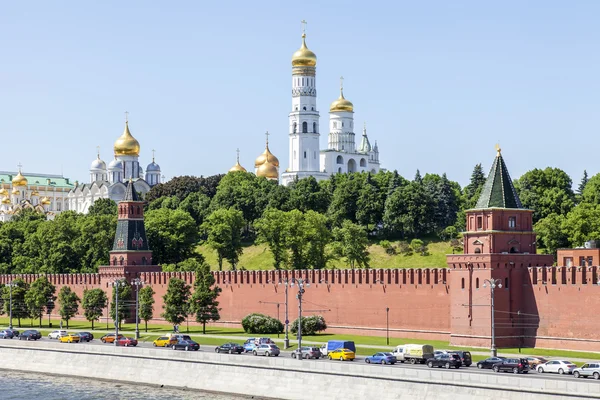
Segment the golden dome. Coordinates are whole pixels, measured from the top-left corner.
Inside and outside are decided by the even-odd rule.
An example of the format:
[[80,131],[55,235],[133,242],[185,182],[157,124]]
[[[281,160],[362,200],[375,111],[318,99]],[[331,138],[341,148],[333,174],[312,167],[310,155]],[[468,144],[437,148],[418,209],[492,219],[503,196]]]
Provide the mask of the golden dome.
[[11,202],[9,198],[5,198],[2,200],[2,204],[11,204]]
[[11,193],[14,195],[19,195],[20,193],[20,192],[16,187],[14,188],[13,189]]
[[26,186],[28,183],[27,179],[22,175],[20,169],[17,175],[13,178],[12,182],[13,186]]
[[315,67],[317,63],[317,58],[314,52],[308,49],[306,45],[305,40],[306,35],[303,32],[302,39],[302,43],[301,48],[294,53],[292,57],[292,66],[297,67]]
[[240,165],[239,161],[231,168],[230,168],[229,172],[247,172],[247,171],[244,167]]
[[128,127],[128,121],[126,124],[123,134],[115,141],[114,146],[114,152],[115,156],[124,156],[128,155],[135,156],[139,156],[140,148],[140,144],[131,134]]
[[34,189],[31,194],[32,198],[34,196],[39,196],[39,192],[38,191]]
[[331,103],[330,110],[330,112],[353,112],[353,104],[349,100],[345,99],[343,93],[343,89],[340,89],[340,96],[338,99]]
[[264,151],[255,161],[255,168],[257,168],[266,162],[269,162],[278,168],[280,164],[278,158],[270,152],[268,139],[269,134],[270,133],[266,132],[266,146]]
[[47,198],[49,197],[43,197],[40,201],[41,204],[44,205],[50,205],[51,203],[51,201]]
[[8,191],[4,188],[0,188],[0,196],[6,196],[8,195]]
[[279,177],[278,170],[276,166],[270,162],[267,161],[258,167],[256,174],[259,177],[264,177],[268,179],[278,179]]

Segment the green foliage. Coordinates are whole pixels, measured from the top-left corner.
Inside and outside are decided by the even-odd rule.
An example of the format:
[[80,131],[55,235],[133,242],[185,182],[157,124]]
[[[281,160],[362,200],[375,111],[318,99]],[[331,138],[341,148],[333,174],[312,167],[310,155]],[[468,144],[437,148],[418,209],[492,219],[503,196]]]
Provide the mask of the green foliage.
[[206,333],[206,323],[212,321],[219,321],[220,317],[217,298],[222,290],[219,286],[214,286],[215,282],[214,277],[210,271],[210,267],[205,263],[198,263],[196,269],[196,278],[194,284],[194,292],[191,297],[190,304],[190,314],[194,314],[196,322],[202,323],[203,327],[203,334]]
[[333,237],[336,242],[334,244],[335,253],[340,257],[344,257],[347,263],[353,270],[357,266],[360,268],[369,268],[369,263],[368,238],[364,228],[347,220],[342,222],[342,226],[334,228],[333,233]]
[[418,239],[414,239],[410,242],[410,246],[412,250],[416,253],[421,255],[424,256],[428,255],[428,249],[427,244],[422,240]]
[[29,316],[29,311],[25,301],[25,297],[28,290],[28,285],[22,278],[17,278],[12,281],[12,286],[8,287],[4,286],[2,289],[2,298],[4,307],[4,311],[6,314],[10,314],[11,300],[11,289],[12,291],[12,316],[18,320],[18,326],[21,327],[21,319]]
[[95,201],[88,209],[88,216],[98,216],[102,215],[109,216],[117,216],[117,203],[110,199],[100,198]]
[[589,180],[587,171],[585,170],[584,169],[583,175],[577,190],[577,195],[580,196],[582,195]]
[[474,208],[479,198],[482,189],[485,183],[486,179],[486,175],[484,174],[483,169],[481,164],[477,164],[474,168],[471,177],[470,182],[464,189],[464,193],[465,209],[469,209]]
[[391,255],[395,255],[397,252],[396,246],[392,245],[393,244],[389,241],[387,240],[383,240],[378,244],[385,250],[386,254]]
[[110,308],[110,316],[113,321],[117,322],[116,305],[116,296],[118,291],[118,317],[119,329],[124,319],[128,318],[130,314],[132,295],[132,288],[129,284],[125,279],[119,280],[117,285],[112,287],[112,294]]
[[161,209],[151,210],[146,213],[145,218],[146,233],[148,238],[150,248],[153,250],[153,260],[156,264],[171,263],[177,263],[193,256],[195,247],[199,241],[198,231],[194,220],[189,213],[180,209],[173,210],[168,208],[159,208]]
[[447,227],[443,229],[439,236],[443,240],[449,240],[456,239],[458,232],[457,228],[454,226],[447,226]]
[[92,331],[94,328],[94,322],[98,320],[102,315],[105,308],[106,308],[108,299],[106,294],[100,287],[95,289],[85,289],[83,293],[82,306],[84,310],[84,315],[86,319],[92,323]]
[[145,199],[146,201],[151,202],[162,197],[176,196],[181,202],[192,193],[199,192],[204,194],[211,198],[214,197],[218,185],[224,175],[215,175],[204,178],[205,177],[182,176],[173,178],[167,182],[156,185],[146,194]]
[[254,225],[258,233],[257,243],[266,243],[273,255],[275,269],[280,269],[287,263],[288,259],[287,234],[286,229],[289,221],[287,217],[288,213],[277,209],[269,208],[263,213],[263,217],[256,221]]
[[145,331],[148,332],[148,321],[153,318],[155,300],[154,299],[155,292],[152,287],[148,285],[141,288],[138,295],[139,299],[138,308],[139,306],[138,312],[139,311],[138,315],[139,319],[145,321]]
[[282,322],[276,319],[266,315],[257,313],[253,313],[248,315],[242,319],[242,326],[245,332],[251,334],[275,334],[282,333],[284,329],[284,326]]
[[[319,332],[326,330],[327,326],[325,320],[322,316],[318,315],[314,315],[312,316],[302,317],[301,332],[303,336],[314,335]],[[297,335],[298,331],[298,324],[299,320],[297,319],[292,322],[290,328],[291,334]]]
[[59,308],[58,312],[62,319],[66,321],[66,328],[69,329],[69,320],[77,314],[79,304],[80,300],[76,293],[72,291],[69,286],[63,286],[60,291],[58,297]]
[[23,297],[31,318],[38,318],[40,328],[42,325],[42,318],[44,311],[48,309],[48,304],[53,303],[56,299],[55,293],[57,288],[43,275],[32,283]]
[[[244,221],[242,212],[234,208],[227,209],[218,209],[211,214],[202,225],[202,229],[207,233],[207,244],[214,249],[217,253],[219,265],[219,270],[222,270],[222,263],[225,258],[232,265],[232,269],[236,269],[237,263],[242,252],[241,233],[244,225]],[[244,175],[240,173],[230,175]]]
[[[570,240],[569,236],[564,230],[567,219],[565,216],[553,213],[542,219],[534,225],[534,229],[537,235],[538,248],[543,249],[548,254],[552,254],[559,248],[569,246]],[[579,211],[579,205],[575,208],[578,209],[577,214]],[[574,220],[573,218],[570,224],[573,224]],[[590,206],[582,206],[586,208]]]
[[190,286],[185,283],[182,279],[176,278],[170,278],[166,293],[163,297],[164,304],[163,306],[164,312],[160,315],[168,322],[174,325],[179,325],[184,322],[189,312],[189,306],[188,302],[190,297]]

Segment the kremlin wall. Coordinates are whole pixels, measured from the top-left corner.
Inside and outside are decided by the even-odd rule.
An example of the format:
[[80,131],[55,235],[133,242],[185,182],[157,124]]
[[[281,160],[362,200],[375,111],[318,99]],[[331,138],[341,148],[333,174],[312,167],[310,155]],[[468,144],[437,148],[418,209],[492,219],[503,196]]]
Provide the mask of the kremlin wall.
[[[221,319],[216,326],[240,327],[242,318],[256,311],[285,321],[286,283],[300,277],[310,282],[303,296],[303,315],[318,314],[324,316],[328,326],[327,332],[449,341],[452,345],[490,348],[491,341],[491,281],[494,285],[496,347],[534,347],[592,351],[600,351],[600,339],[593,312],[600,307],[599,267],[593,266],[553,266],[554,256],[537,254],[535,236],[532,230],[532,211],[523,208],[516,193],[499,149],[476,207],[466,211],[467,229],[463,234],[464,254],[447,255],[448,268],[423,269],[231,271],[213,272],[217,285],[223,289],[219,297]],[[180,278],[192,285],[195,278],[193,272],[161,272],[161,266],[153,265],[144,225],[143,204],[129,181],[124,198],[118,205],[118,220],[113,249],[110,253],[110,265],[101,267],[97,274],[68,274],[46,275],[59,291],[62,286],[70,286],[81,299],[85,289],[100,288],[112,296],[112,282],[123,278],[129,281],[138,278],[155,290],[154,323],[167,323],[159,317],[163,308],[163,300],[170,278]],[[289,321],[298,317],[297,287],[288,287]],[[559,250],[558,261],[566,254],[570,260],[587,257],[588,249]],[[5,284],[18,277],[31,284],[40,275],[1,275],[0,284]],[[103,316],[98,323],[101,327],[108,320]],[[78,319],[83,317],[81,308]]]

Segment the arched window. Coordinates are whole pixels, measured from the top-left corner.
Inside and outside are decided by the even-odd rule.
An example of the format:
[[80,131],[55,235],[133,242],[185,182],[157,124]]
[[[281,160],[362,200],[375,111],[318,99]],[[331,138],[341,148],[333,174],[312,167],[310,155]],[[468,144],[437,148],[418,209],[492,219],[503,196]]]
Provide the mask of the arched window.
[[124,265],[124,258],[121,256],[119,260],[119,263],[121,266]]
[[511,253],[519,253],[518,249],[515,247],[511,247],[510,252]]
[[365,159],[363,157],[360,161],[360,167],[366,167],[367,165],[367,163]]
[[297,133],[297,124],[295,121],[293,124],[293,132],[294,134]]
[[117,258],[115,257],[113,257],[112,261],[112,265],[115,265],[116,267],[117,263]]
[[317,126],[316,122],[313,122],[313,133],[317,133]]
[[130,206],[130,214],[133,214],[134,212],[133,206]]
[[342,169],[340,166],[338,169],[338,173],[342,173]]
[[476,278],[476,289],[479,289],[479,278]]
[[302,132],[304,133],[308,133],[308,126],[306,121],[302,123]]
[[350,159],[348,162],[348,171],[349,173],[356,172],[356,163],[354,159]]
[[510,288],[509,287],[509,282],[508,278],[505,278],[504,283],[505,290],[506,289]]
[[305,111],[307,110],[305,105],[303,108],[304,112]]
[[462,278],[461,281],[461,289],[464,289],[465,287],[465,278]]
[[479,254],[480,252],[481,254],[481,250],[478,246],[476,249],[475,247],[475,253]]
[[147,265],[147,261],[146,257],[142,257],[142,265]]
[[336,161],[337,164],[342,164],[344,163],[343,158],[341,155],[338,155]]
[[141,210],[139,204],[137,207],[137,214],[140,215],[141,214]]

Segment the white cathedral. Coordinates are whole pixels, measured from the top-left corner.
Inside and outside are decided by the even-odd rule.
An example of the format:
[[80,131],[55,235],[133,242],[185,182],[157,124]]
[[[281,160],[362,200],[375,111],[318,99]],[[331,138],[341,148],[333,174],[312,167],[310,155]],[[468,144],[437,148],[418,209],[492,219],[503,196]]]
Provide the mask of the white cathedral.
[[288,185],[296,179],[312,176],[319,180],[327,179],[331,175],[336,173],[359,172],[366,172],[377,173],[380,169],[379,154],[377,142],[372,147],[364,127],[360,144],[357,150],[355,139],[354,110],[353,104],[343,96],[343,86],[340,86],[340,97],[331,104],[329,112],[330,116],[328,142],[327,149],[320,150],[319,143],[320,134],[319,129],[319,113],[317,109],[316,70],[317,58],[314,52],[307,48],[305,40],[306,34],[302,33],[302,47],[292,55],[292,110],[289,115],[289,166],[281,176],[283,185]]
[[147,167],[145,173],[139,162],[140,144],[132,135],[129,129],[128,122],[126,120],[124,132],[114,143],[114,159],[107,165],[100,157],[100,153],[90,166],[90,178],[89,183],[83,184],[76,183],[75,187],[67,194],[67,209],[87,214],[89,208],[97,199],[108,198],[116,202],[123,200],[125,193],[127,181],[132,180],[136,191],[142,194],[146,194],[152,186],[161,183],[161,169],[154,159],[154,154],[152,161]]

